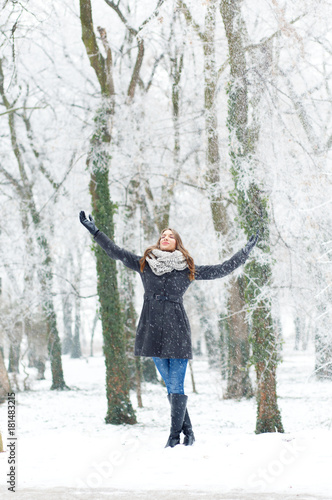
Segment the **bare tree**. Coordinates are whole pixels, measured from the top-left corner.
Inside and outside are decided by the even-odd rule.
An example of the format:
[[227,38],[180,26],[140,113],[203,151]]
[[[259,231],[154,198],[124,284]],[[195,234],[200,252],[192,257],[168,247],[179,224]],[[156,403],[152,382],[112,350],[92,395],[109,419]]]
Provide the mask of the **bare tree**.
[[[48,340],[48,350],[51,362],[52,380],[52,389],[62,389],[66,388],[63,375],[61,356],[61,346],[57,328],[56,317],[53,301],[52,280],[52,261],[51,254],[41,215],[37,208],[33,181],[29,178],[26,159],[24,153],[24,148],[21,144],[18,131],[18,120],[22,120],[25,126],[27,137],[31,142],[31,123],[23,113],[23,120],[15,110],[15,102],[10,102],[5,90],[4,80],[3,61],[0,59],[0,94],[7,113],[8,127],[12,149],[16,161],[18,172],[17,178],[11,174],[4,166],[0,164],[0,172],[15,192],[21,204],[22,229],[32,226],[34,231],[30,231],[29,238],[34,238],[41,256],[41,262],[37,270],[38,279],[41,289],[41,300],[44,314],[47,322]],[[58,187],[50,174],[45,168],[40,158],[38,164],[40,172],[46,177],[52,185]],[[39,158],[37,147],[33,146],[32,151],[35,157]]]

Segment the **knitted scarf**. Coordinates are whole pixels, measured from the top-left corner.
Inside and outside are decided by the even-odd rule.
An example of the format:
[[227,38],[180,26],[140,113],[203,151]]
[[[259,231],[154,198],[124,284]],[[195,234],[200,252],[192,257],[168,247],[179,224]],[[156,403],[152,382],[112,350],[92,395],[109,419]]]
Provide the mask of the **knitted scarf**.
[[159,276],[169,272],[173,271],[174,269],[180,271],[185,269],[188,265],[186,260],[184,256],[181,251],[177,250],[172,252],[164,251],[157,249],[153,249],[150,254],[152,257],[147,256],[146,259],[153,273]]

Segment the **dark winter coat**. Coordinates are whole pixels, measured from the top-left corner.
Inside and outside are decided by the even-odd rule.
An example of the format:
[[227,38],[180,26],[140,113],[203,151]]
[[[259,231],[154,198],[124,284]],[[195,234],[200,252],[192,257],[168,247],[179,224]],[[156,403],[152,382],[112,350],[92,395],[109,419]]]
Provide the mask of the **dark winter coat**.
[[[111,258],[119,260],[127,267],[139,273],[145,290],[143,307],[137,329],[135,344],[135,356],[188,359],[192,359],[191,333],[188,318],[183,305],[183,296],[191,283],[188,268],[182,271],[173,270],[160,276],[155,275],[147,262],[142,274],[140,270],[140,257],[126,250],[120,248],[100,230],[95,237],[96,242],[102,247]],[[213,265],[195,266],[195,280],[211,280],[224,277],[244,263],[248,256],[241,250],[230,259],[221,264]]]

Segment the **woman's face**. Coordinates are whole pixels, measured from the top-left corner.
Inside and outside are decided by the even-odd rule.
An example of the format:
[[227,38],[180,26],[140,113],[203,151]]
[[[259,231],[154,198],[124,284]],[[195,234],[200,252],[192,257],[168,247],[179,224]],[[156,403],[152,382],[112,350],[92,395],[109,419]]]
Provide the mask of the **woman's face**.
[[167,230],[162,233],[162,234],[159,245],[160,245],[160,249],[165,251],[169,251],[171,252],[175,250],[177,245],[176,239],[172,231],[171,230]]

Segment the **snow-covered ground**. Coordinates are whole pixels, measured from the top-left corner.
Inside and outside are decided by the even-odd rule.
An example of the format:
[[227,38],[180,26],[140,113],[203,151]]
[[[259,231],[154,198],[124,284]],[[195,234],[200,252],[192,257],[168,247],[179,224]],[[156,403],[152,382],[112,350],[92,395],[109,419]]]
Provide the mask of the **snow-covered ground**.
[[[50,373],[48,369],[46,381],[32,381],[30,391],[16,394],[17,403],[16,499],[94,499],[99,498],[122,499],[161,499],[288,500],[332,500],[332,382],[317,382],[313,376],[314,360],[313,352],[295,352],[286,343],[283,362],[278,369],[278,394],[285,434],[254,435],[256,406],[254,400],[233,401],[223,400],[222,385],[217,371],[211,371],[206,360],[197,358],[193,362],[197,394],[193,394],[188,370],[185,389],[189,396],[188,405],[197,441],[193,447],[180,446],[164,449],[169,429],[169,405],[162,385],[145,384],[143,394],[144,409],[136,408],[139,423],[134,426],[114,426],[105,424],[106,402],[104,386],[105,373],[102,355],[87,359],[73,360],[64,355],[63,363],[66,382],[73,390],[61,392],[50,391]],[[0,455],[0,498],[11,498],[6,483],[9,467],[8,450]],[[0,411],[4,445],[8,444],[6,431],[7,423],[7,406],[2,404]],[[131,400],[137,408],[135,393]]]

